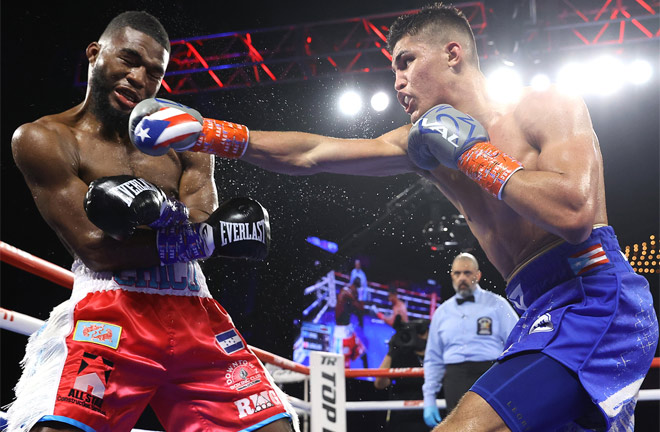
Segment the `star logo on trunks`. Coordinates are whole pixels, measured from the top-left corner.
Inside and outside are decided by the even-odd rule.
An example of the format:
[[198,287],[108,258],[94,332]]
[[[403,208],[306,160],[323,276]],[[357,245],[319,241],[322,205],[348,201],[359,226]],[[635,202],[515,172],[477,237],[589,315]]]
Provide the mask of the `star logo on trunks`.
[[226,371],[225,376],[225,382],[228,387],[233,390],[241,391],[251,387],[261,382],[262,377],[258,369],[252,364],[246,360],[238,360],[240,361],[232,362]]
[[492,318],[488,317],[480,317],[477,321],[477,334],[480,335],[492,335],[493,333]]
[[77,375],[72,387],[65,396],[58,395],[58,401],[67,402],[82,406],[99,413],[106,415],[102,408],[103,400],[111,373],[114,368],[114,363],[98,355],[84,352]]

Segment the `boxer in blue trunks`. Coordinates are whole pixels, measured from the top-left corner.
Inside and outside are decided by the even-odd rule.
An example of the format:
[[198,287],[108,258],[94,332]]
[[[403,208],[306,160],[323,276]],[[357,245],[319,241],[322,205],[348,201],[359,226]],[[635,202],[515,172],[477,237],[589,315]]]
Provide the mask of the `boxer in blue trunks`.
[[[647,371],[637,366],[642,361],[646,362],[653,357],[657,344],[657,322],[653,309],[644,307],[649,301],[649,286],[645,278],[635,274],[621,251],[612,227],[595,227],[588,239],[578,245],[562,242],[525,264],[510,277],[507,287],[507,296],[522,315],[509,337],[506,349],[495,366],[470,389],[484,398],[505,420],[511,429],[522,431],[555,430],[560,426],[553,418],[573,418],[582,427],[589,430],[602,430],[606,428],[597,406],[609,422],[606,429],[617,431],[634,431],[633,418],[636,394]],[[540,403],[537,398],[530,398],[526,389],[538,388],[538,399],[556,400],[557,404]]]
[[[634,273],[621,254],[613,229],[608,226],[602,156],[584,100],[552,86],[545,90],[524,89],[514,102],[502,102],[489,96],[486,79],[480,69],[474,36],[465,16],[454,7],[437,4],[397,19],[387,35],[398,100],[413,122],[373,139],[339,139],[306,133],[251,131],[246,146],[239,151],[242,160],[272,171],[300,175],[324,172],[378,176],[415,172],[430,179],[462,214],[491,262],[508,281],[507,294],[522,316],[497,364],[482,377],[434,432],[446,431],[563,430],[633,430],[636,394],[652,360],[658,342],[658,325],[647,281]],[[163,142],[158,137],[133,140],[140,150],[149,153]],[[175,143],[179,151],[189,147],[187,143]],[[208,140],[203,131],[196,143]],[[204,118],[204,125],[215,122]],[[191,148],[204,150],[203,144]]]

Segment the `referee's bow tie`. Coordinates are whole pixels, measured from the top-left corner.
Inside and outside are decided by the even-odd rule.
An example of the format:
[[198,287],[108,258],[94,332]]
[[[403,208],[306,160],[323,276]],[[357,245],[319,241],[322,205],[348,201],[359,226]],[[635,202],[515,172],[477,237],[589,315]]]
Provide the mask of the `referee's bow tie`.
[[474,295],[470,295],[470,296],[464,298],[458,297],[456,299],[458,305],[460,305],[464,303],[465,302],[475,302],[475,298]]

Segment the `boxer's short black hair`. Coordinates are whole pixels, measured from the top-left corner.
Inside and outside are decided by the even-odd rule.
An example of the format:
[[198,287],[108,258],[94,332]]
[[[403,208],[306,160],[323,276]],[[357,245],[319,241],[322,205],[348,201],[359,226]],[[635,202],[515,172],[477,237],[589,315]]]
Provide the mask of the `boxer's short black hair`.
[[109,36],[126,27],[130,27],[136,30],[146,34],[155,40],[170,53],[170,43],[168,35],[165,29],[158,19],[146,12],[142,11],[128,11],[120,14],[111,20],[105,29],[101,37],[105,36]]
[[441,3],[436,3],[422,7],[417,13],[399,16],[389,28],[387,40],[387,48],[391,54],[395,46],[403,37],[410,36],[414,36],[424,31],[429,30],[431,34],[440,36],[439,41],[446,38],[442,36],[451,37],[457,35],[461,36],[469,53],[468,60],[478,66],[478,57],[474,35],[468,20],[464,14],[454,6]]

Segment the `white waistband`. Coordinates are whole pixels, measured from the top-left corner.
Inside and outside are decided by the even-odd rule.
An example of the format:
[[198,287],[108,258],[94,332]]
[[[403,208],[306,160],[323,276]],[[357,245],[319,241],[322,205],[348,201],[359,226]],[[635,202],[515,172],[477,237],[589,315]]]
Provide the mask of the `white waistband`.
[[151,294],[186,296],[211,297],[203,272],[197,262],[179,263],[163,266],[139,269],[126,270],[115,272],[95,272],[86,267],[80,260],[76,259],[71,267],[74,277],[73,297],[81,298],[90,292],[113,290],[121,290]]

